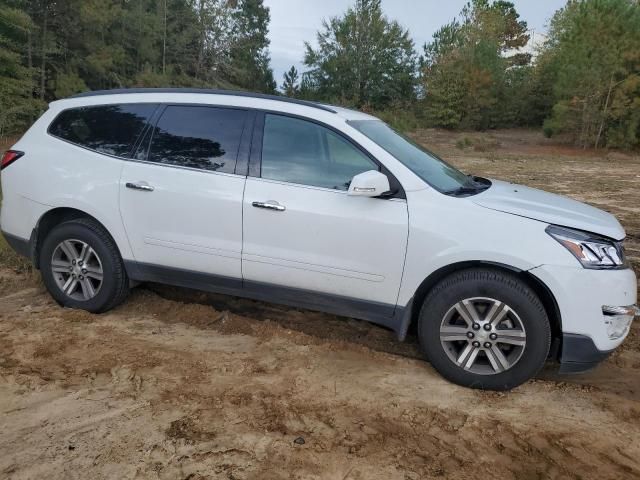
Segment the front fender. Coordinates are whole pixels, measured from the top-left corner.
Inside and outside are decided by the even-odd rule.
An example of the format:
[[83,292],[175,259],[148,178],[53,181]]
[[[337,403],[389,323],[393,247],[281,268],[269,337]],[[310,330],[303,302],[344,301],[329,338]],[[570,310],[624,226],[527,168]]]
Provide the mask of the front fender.
[[406,305],[426,278],[441,269],[454,264],[474,263],[495,264],[521,271],[527,271],[543,264],[569,266],[574,266],[575,260],[571,254],[546,233],[547,223],[506,213],[490,210],[476,205],[467,198],[448,197],[432,190],[408,192],[409,222],[409,237],[403,277],[397,304]]

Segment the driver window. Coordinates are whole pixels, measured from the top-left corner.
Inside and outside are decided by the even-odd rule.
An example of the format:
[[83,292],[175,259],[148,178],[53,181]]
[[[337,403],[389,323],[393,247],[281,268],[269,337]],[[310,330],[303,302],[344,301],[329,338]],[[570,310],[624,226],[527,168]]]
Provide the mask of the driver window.
[[327,128],[308,121],[280,115],[266,114],[263,140],[261,178],[339,190],[348,190],[350,181],[355,175],[370,170],[379,170],[378,166],[357,148],[337,134]]

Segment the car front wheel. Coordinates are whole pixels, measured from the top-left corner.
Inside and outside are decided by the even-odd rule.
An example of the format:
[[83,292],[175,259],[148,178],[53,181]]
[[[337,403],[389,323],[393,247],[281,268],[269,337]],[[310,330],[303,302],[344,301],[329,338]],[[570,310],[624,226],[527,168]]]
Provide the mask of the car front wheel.
[[436,370],[452,382],[468,387],[484,389],[505,390],[516,387],[534,376],[544,364],[549,351],[551,334],[549,321],[543,305],[533,290],[515,275],[496,269],[474,269],[455,273],[441,281],[429,294],[423,304],[420,314],[418,329],[420,344],[425,354]]

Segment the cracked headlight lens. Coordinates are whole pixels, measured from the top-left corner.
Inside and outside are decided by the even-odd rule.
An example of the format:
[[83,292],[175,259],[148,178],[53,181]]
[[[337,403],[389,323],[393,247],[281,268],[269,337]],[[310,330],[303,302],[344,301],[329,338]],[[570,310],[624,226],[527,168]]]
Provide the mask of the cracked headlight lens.
[[572,253],[575,258],[581,263],[584,268],[593,269],[618,269],[627,268],[628,264],[625,257],[622,242],[618,242],[608,238],[581,231],[553,225],[546,228],[546,232]]

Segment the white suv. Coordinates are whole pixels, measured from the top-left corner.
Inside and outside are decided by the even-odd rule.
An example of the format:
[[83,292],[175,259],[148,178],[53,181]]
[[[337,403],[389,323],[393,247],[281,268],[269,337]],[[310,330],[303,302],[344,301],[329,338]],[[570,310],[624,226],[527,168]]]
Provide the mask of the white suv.
[[413,325],[425,354],[436,369],[453,382],[476,388],[509,389],[534,376],[549,356],[560,360],[562,371],[581,371],[596,364],[623,341],[636,314],[636,277],[626,261],[621,244],[626,232],[612,215],[578,202],[518,185],[465,175],[371,116],[346,109],[284,98],[224,91],[135,89],[94,92],[55,102],[3,158],[1,228],[8,242],[40,269],[49,292],[61,305],[101,313],[123,302],[133,282],[152,281],[315,309],[374,322],[395,331],[401,341]]

